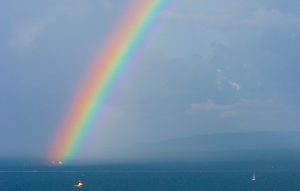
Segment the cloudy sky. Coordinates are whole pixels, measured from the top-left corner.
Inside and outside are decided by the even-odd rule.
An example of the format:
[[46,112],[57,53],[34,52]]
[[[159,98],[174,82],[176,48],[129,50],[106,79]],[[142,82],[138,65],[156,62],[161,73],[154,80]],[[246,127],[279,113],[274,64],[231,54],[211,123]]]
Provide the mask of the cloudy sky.
[[[133,145],[151,143],[176,138],[215,133],[271,131],[298,131],[300,123],[300,87],[299,83],[300,59],[300,2],[296,0],[251,0],[171,0],[170,4],[163,12],[153,31],[145,40],[144,45],[137,58],[132,63],[114,90],[107,105],[107,110],[100,125],[95,124],[85,142],[81,154],[100,159],[104,156],[110,156]],[[136,2],[132,0],[54,0],[40,1],[30,0],[22,1],[13,0],[0,3],[0,84],[1,88],[0,101],[0,157],[41,157],[46,155],[51,145],[80,82],[84,77],[96,55],[104,49],[104,42],[117,27],[118,22],[125,16],[128,10]]]

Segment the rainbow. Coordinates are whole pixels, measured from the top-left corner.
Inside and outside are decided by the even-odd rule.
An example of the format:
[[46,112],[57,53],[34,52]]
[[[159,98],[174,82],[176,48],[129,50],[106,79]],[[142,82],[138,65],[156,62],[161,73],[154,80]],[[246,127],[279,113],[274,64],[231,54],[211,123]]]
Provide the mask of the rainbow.
[[100,55],[89,71],[85,80],[80,87],[78,92],[67,113],[60,128],[49,155],[49,160],[60,161],[67,161],[73,159],[79,151],[84,140],[102,111],[106,101],[110,94],[113,88],[121,77],[124,72],[124,70],[133,58],[139,48],[160,14],[167,4],[169,0],[139,0],[134,2],[133,8],[117,28],[115,32],[108,41],[103,52]]

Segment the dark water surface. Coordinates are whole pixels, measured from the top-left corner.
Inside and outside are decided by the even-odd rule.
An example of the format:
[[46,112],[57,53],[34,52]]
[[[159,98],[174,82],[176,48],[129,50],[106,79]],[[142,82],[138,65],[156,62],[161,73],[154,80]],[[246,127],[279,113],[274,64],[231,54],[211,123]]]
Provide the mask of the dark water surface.
[[[87,191],[282,191],[300,191],[300,172],[297,167],[285,168],[279,168],[275,167],[258,169],[255,170],[256,177],[256,181],[250,181],[253,173],[252,168],[238,167],[233,168],[218,166],[202,167],[190,166],[187,168],[178,168],[177,166],[173,168],[161,168],[157,167],[153,168],[131,166],[124,168],[119,167],[108,168],[90,167],[38,168],[25,168],[11,167],[2,168],[0,172],[0,191],[74,191],[78,190]],[[82,189],[77,189],[72,186],[80,179],[86,183],[86,187]]]

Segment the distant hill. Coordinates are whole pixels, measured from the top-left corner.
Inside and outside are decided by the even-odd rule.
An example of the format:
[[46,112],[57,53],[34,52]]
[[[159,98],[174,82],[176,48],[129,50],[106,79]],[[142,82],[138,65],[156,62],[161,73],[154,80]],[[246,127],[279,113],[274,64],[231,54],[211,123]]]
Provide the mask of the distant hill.
[[213,160],[261,160],[292,159],[296,160],[300,159],[300,132],[253,132],[249,133],[230,133],[214,134],[194,136],[182,138],[163,141],[151,144],[143,145],[142,151],[139,151],[141,157],[151,160],[169,160],[190,161]]

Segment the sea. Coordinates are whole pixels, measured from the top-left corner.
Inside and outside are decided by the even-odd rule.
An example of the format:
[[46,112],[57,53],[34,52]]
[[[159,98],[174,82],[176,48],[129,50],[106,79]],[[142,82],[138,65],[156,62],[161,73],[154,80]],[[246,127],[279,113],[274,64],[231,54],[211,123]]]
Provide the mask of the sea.
[[[268,162],[262,163],[246,163],[230,162],[232,163],[194,164],[185,163],[177,164],[120,164],[92,166],[14,166],[6,166],[0,167],[0,191],[84,191],[300,191],[300,172],[299,163],[272,163]],[[85,183],[85,188],[75,188],[74,185],[80,180]],[[252,179],[254,174],[256,178],[255,182]]]

